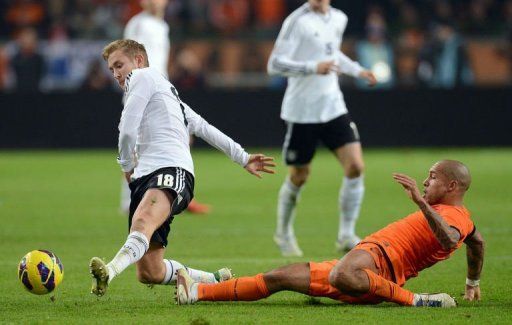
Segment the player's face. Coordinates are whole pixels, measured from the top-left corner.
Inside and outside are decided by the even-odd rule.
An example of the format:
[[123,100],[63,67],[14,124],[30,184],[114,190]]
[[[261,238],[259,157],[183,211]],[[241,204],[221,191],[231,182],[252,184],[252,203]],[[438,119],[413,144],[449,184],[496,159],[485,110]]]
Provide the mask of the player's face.
[[137,68],[137,63],[135,58],[131,58],[124,53],[122,49],[118,49],[110,54],[107,61],[109,69],[118,83],[121,88],[124,89],[126,77],[132,70]]
[[308,4],[309,3],[312,10],[316,12],[326,13],[328,10],[331,0],[308,0]]
[[436,164],[429,170],[429,174],[423,183],[424,187],[424,193],[423,197],[431,205],[440,203],[448,192],[449,190],[449,180],[442,172],[442,164]]

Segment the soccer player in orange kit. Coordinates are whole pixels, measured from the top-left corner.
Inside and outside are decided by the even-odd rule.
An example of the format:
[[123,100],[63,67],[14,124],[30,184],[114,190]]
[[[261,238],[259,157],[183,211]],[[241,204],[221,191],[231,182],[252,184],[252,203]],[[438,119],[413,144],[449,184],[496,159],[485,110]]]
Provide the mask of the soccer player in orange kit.
[[464,299],[479,300],[481,296],[479,284],[484,254],[484,240],[471,221],[469,211],[463,206],[463,198],[471,183],[471,178],[468,168],[460,162],[452,160],[443,160],[434,164],[429,171],[429,175],[424,182],[424,195],[420,193],[415,180],[404,174],[393,174],[394,180],[403,186],[405,191],[420,210],[366,237],[359,244],[340,260],[291,264],[256,276],[233,279],[219,284],[205,284],[194,282],[186,272],[178,271],[176,297],[178,304],[191,304],[197,301],[251,301],[265,298],[274,293],[285,290],[293,291],[316,297],[326,297],[352,304],[375,304],[386,301],[406,306],[427,307],[456,307],[456,301],[446,293],[432,294],[418,294],[402,288],[408,278],[417,276],[420,271],[450,257],[453,252],[465,242],[467,249],[467,261],[468,267]]

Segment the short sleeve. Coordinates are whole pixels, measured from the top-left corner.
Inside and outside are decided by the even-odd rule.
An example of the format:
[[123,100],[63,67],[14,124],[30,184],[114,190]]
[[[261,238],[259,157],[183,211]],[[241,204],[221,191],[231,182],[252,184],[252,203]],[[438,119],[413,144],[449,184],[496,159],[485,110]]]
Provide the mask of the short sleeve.
[[438,212],[448,224],[452,227],[456,228],[459,232],[461,236],[460,241],[462,241],[473,231],[474,227],[473,221],[470,218],[468,211],[463,208],[451,206],[443,206],[438,209]]

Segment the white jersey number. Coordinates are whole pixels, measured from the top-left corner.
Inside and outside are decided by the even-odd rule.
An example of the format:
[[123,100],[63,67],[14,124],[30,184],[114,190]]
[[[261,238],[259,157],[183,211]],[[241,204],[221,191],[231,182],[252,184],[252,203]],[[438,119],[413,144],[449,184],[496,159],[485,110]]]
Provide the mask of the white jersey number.
[[172,187],[174,184],[174,178],[172,175],[166,174],[161,174],[157,176],[157,186],[161,186]]

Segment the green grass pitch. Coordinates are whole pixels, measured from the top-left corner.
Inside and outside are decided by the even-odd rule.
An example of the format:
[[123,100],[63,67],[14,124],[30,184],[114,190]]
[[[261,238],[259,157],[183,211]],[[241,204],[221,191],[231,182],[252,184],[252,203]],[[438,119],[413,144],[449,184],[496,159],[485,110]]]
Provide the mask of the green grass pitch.
[[[512,149],[370,149],[365,151],[366,171],[366,194],[357,231],[364,236],[411,212],[415,209],[400,187],[392,181],[391,172],[398,171],[409,174],[421,182],[430,166],[437,160],[445,158],[460,159],[472,170],[473,184],[466,198],[466,205],[472,212],[474,221],[486,240],[486,255],[481,285],[483,300],[477,304],[461,301],[466,273],[465,248],[461,249],[449,260],[422,272],[419,277],[408,282],[405,287],[417,292],[446,292],[458,298],[459,308],[448,310],[404,308],[389,304],[374,306],[349,306],[325,299],[313,300],[300,294],[284,292],[258,302],[246,303],[202,303],[192,306],[178,306],[174,304],[174,288],[170,286],[156,286],[150,289],[136,281],[133,266],[112,283],[106,296],[100,299],[89,294],[90,280],[88,261],[93,256],[112,258],[126,238],[127,231],[126,218],[118,213],[118,200],[121,178],[114,151],[70,151],[58,152],[36,151],[0,151],[0,323],[41,323],[49,321],[57,323],[177,323],[214,324],[305,323],[310,324],[347,323],[461,323],[472,322],[481,324],[512,323],[512,255],[510,251],[512,232],[512,205],[510,187],[512,180]],[[276,196],[286,171],[280,160],[276,175],[267,175],[259,181],[218,152],[195,149],[196,175],[196,198],[213,205],[213,212],[207,216],[184,214],[177,216],[173,224],[167,255],[193,267],[212,270],[229,265],[237,275],[251,275],[293,262],[338,258],[334,246],[338,223],[337,198],[342,172],[329,152],[319,151],[314,161],[311,179],[304,191],[298,210],[296,232],[305,256],[301,258],[281,258],[273,242]],[[17,279],[17,265],[22,256],[30,250],[42,248],[51,250],[61,258],[65,271],[64,281],[53,295],[35,296],[25,291]],[[280,152],[269,151],[278,157]]]

